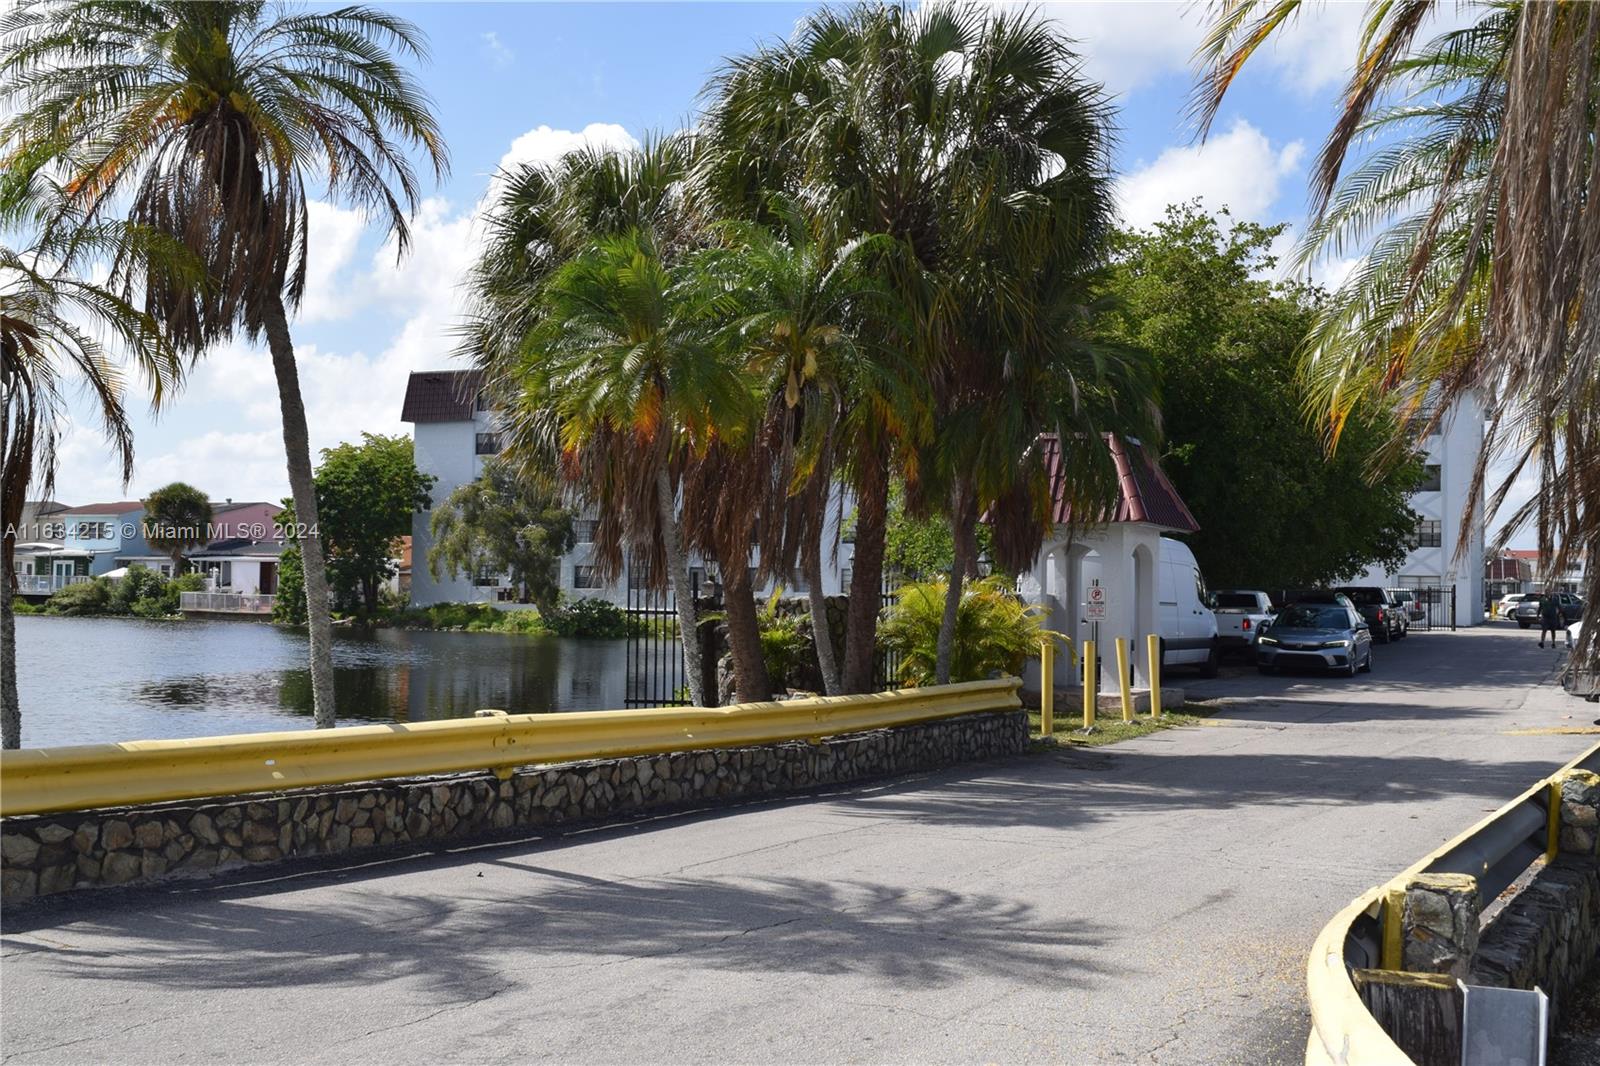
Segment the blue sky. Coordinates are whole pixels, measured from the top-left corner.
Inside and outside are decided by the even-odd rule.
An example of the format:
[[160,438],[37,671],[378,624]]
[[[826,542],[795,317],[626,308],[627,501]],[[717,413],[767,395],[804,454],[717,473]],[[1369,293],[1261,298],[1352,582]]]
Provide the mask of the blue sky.
[[[448,180],[432,190],[415,223],[415,251],[402,264],[358,215],[338,205],[314,204],[311,249],[312,286],[294,329],[314,450],[370,432],[406,432],[398,411],[409,370],[449,366],[457,282],[473,251],[473,213],[498,165],[514,160],[551,159],[584,139],[621,144],[652,130],[676,128],[692,117],[698,92],[722,59],[764,39],[787,36],[810,5],[748,3],[416,4],[399,8],[426,32],[434,54],[420,76],[434,98],[454,165]],[[1190,55],[1200,36],[1200,5],[1185,3],[1059,3],[1042,8],[1063,33],[1079,41],[1088,74],[1104,82],[1117,102],[1119,190],[1125,217],[1147,224],[1170,202],[1195,197],[1253,220],[1298,222],[1303,215],[1306,169],[1329,122],[1336,93],[1355,49],[1360,7],[1333,2],[1311,13],[1245,75],[1204,147],[1196,145],[1183,110],[1191,85]],[[216,498],[277,499],[287,495],[275,386],[266,355],[240,341],[207,354],[182,394],[158,419],[137,418],[138,467],[126,492],[92,424],[78,419],[66,442],[56,496],[72,503],[142,495],[174,479],[189,480]],[[1336,280],[1342,264],[1327,264],[1318,275]]]

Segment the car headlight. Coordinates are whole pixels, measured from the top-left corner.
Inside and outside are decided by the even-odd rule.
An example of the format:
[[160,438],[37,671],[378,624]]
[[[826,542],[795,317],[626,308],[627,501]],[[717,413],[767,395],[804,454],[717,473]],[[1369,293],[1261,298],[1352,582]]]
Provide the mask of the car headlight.
[[1327,648],[1349,648],[1353,646],[1353,641],[1345,639],[1341,640],[1327,641],[1322,643],[1320,647]]
[[1258,643],[1263,644],[1276,645],[1280,642],[1276,638],[1265,634],[1258,635]]

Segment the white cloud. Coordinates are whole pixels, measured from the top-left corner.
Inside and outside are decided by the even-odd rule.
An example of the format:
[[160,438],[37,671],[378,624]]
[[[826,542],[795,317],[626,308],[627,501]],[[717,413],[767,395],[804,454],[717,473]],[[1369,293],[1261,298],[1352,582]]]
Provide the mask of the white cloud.
[[492,65],[500,70],[509,66],[515,58],[514,52],[500,40],[496,32],[490,31],[480,35],[483,45],[483,49]]
[[1284,180],[1298,171],[1305,145],[1298,140],[1276,148],[1262,132],[1240,119],[1226,132],[1201,144],[1166,149],[1156,160],[1118,180],[1117,191],[1120,213],[1127,224],[1137,227],[1149,226],[1162,218],[1168,205],[1198,199],[1205,210],[1214,211],[1227,206],[1237,218],[1267,222]]
[[622,126],[612,123],[590,123],[579,131],[555,129],[547,125],[541,125],[517,137],[498,163],[501,170],[523,163],[551,163],[571,151],[584,146],[606,147],[619,150],[638,147],[640,142]]
[[307,203],[308,219],[306,292],[297,318],[301,323],[335,319],[348,315],[355,307],[338,290],[335,277],[351,262],[368,223],[361,212],[318,201]]

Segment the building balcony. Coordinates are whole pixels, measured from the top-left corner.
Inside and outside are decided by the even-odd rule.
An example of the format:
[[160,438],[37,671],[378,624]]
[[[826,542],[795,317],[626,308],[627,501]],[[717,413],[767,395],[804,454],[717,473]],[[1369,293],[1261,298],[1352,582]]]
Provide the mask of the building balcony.
[[86,575],[17,574],[17,593],[24,595],[48,595],[68,586],[92,581],[92,576]]
[[181,592],[180,597],[180,610],[186,613],[222,613],[247,615],[270,616],[273,610],[276,595],[266,594],[252,594],[225,592]]

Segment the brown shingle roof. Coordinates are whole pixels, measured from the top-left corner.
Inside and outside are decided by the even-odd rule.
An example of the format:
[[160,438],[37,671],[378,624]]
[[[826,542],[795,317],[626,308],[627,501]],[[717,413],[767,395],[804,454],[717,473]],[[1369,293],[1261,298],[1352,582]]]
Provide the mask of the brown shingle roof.
[[124,514],[143,509],[144,505],[143,501],[137,500],[89,504],[67,508],[57,513],[64,516],[73,515]]
[[471,370],[414,371],[409,378],[401,416],[403,422],[426,423],[470,420],[473,415],[476,399],[482,385],[481,373]]
[[[1119,481],[1120,495],[1112,522],[1149,522],[1171,532],[1188,533],[1199,531],[1198,523],[1158,464],[1137,440],[1107,434],[1104,439],[1112,455]],[[1051,480],[1053,519],[1058,525],[1072,523],[1071,505],[1064,497],[1060,471],[1061,443],[1054,434],[1043,437],[1041,444],[1044,461]]]

